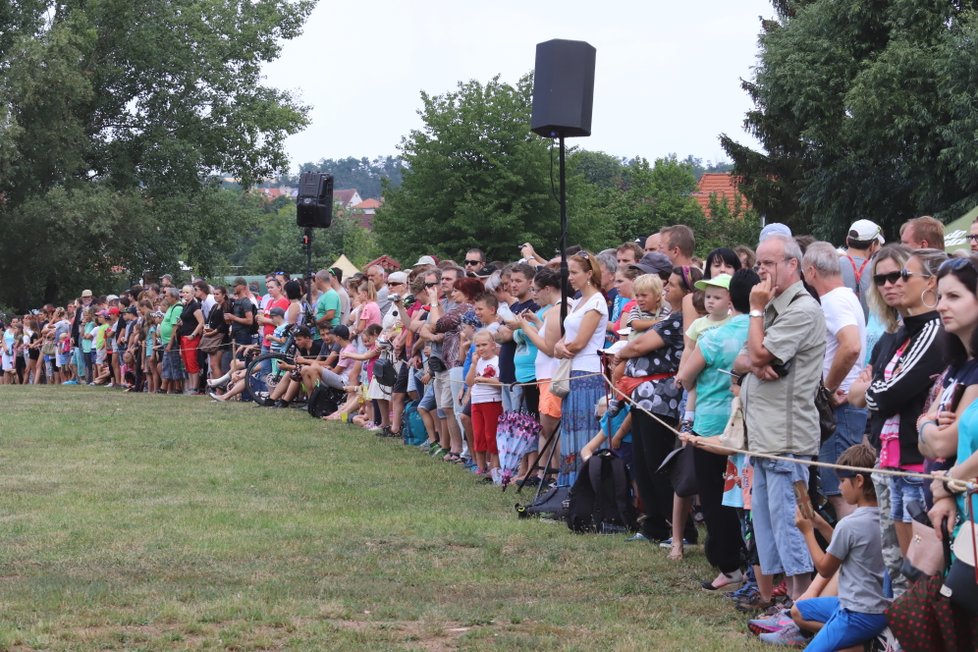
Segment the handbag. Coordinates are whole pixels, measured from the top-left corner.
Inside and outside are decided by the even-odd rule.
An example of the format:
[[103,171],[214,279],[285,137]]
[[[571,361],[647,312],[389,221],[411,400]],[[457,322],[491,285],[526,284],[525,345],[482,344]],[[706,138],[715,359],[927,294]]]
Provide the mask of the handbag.
[[831,400],[831,393],[825,386],[821,378],[815,393],[815,405],[818,415],[820,434],[820,441],[824,442],[836,432],[837,428],[837,422]]
[[[906,509],[912,519],[912,537],[901,567],[902,574],[912,581],[938,574],[946,565],[943,542],[937,538],[936,533],[922,504],[918,501],[911,501],[906,504]],[[946,522],[944,526],[946,531]]]
[[564,398],[569,394],[570,390],[571,373],[573,364],[573,358],[562,358],[559,363],[551,379],[550,392],[559,398]]
[[[923,577],[912,584],[906,592],[891,603],[885,613],[889,627],[905,652],[972,652],[978,639],[978,618],[967,611],[959,608],[943,595],[945,581],[939,573],[928,577]],[[942,569],[951,564],[951,547],[945,521],[942,525],[943,535],[942,549],[944,559]]]
[[731,413],[723,432],[717,440],[725,446],[738,450],[744,450],[745,444],[745,429],[743,417],[743,412],[739,396],[733,396],[731,403]]
[[217,352],[223,342],[223,333],[215,333],[208,335],[206,334],[202,337],[197,349],[207,354],[211,354]]
[[951,547],[954,557],[941,588],[941,594],[949,599],[951,603],[975,616],[978,616],[978,567],[976,567],[976,554],[978,554],[978,529],[975,524],[974,511],[971,507],[971,501],[976,492],[969,491],[966,497],[966,513],[970,513],[970,520],[966,519],[960,527]]

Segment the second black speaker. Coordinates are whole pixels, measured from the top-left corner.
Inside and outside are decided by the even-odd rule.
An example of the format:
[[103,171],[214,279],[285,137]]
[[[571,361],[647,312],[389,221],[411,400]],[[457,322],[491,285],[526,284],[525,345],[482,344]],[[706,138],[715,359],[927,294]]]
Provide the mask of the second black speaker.
[[297,225],[301,227],[316,228],[328,228],[331,223],[333,203],[333,176],[327,174],[306,172],[301,175],[300,179],[296,202]]
[[533,132],[548,138],[559,136],[571,137],[591,135],[591,126],[596,49],[587,42],[555,39],[537,44],[536,51],[531,128]]

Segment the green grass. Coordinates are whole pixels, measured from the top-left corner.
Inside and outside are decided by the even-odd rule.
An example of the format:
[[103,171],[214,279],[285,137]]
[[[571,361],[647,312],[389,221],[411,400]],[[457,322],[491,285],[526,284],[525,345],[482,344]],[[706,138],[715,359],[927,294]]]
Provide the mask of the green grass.
[[699,548],[694,548],[680,564],[668,563],[663,550],[614,536],[576,535],[560,524],[517,519],[513,507],[519,495],[476,483],[471,474],[350,426],[324,424],[297,410],[256,409],[249,405],[214,405],[208,399],[123,394],[100,388],[0,387],[0,650],[347,649],[759,650],[728,601],[697,588],[699,580],[712,575]]

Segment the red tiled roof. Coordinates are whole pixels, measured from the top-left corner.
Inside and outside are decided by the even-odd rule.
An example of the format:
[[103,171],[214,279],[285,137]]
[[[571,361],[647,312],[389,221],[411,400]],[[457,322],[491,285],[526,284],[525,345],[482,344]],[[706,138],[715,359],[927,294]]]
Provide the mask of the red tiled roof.
[[710,217],[709,202],[711,194],[715,194],[720,201],[726,200],[731,207],[739,194],[744,207],[748,207],[747,199],[738,190],[738,179],[729,173],[704,173],[698,183],[698,189],[692,194],[708,218]]
[[377,199],[373,198],[369,198],[352,207],[355,209],[376,209],[380,207],[382,203]]
[[401,265],[398,261],[387,255],[382,255],[382,256],[366,264],[362,269],[367,269],[372,266],[379,265],[384,268],[387,272],[396,271],[401,269]]

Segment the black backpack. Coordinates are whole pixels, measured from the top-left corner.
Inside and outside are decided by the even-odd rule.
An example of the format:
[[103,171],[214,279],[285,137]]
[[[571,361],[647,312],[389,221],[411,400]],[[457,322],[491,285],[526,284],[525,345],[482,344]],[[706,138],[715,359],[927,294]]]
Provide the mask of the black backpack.
[[345,399],[345,392],[341,390],[320,383],[313,390],[308,397],[307,406],[308,413],[315,418],[319,418],[330,415],[334,412],[341,406]]
[[567,519],[568,528],[576,532],[593,532],[606,533],[637,530],[636,514],[632,499],[630,478],[624,461],[612,450],[604,449],[594,454],[582,467],[570,491]]

